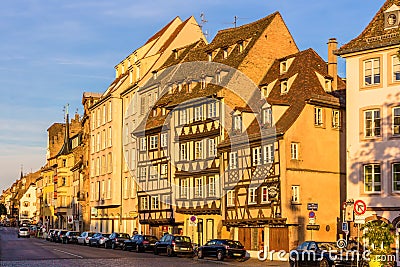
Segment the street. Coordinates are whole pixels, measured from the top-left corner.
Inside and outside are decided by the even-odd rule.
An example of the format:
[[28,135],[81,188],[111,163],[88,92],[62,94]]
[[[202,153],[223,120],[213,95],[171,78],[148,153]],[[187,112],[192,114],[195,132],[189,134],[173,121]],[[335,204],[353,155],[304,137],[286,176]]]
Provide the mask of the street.
[[43,239],[33,238],[17,238],[17,228],[4,227],[0,227],[0,266],[63,266],[84,266],[86,267],[104,265],[102,266],[138,266],[142,267],[151,266],[177,266],[178,264],[182,266],[225,266],[270,266],[285,267],[290,266],[285,262],[262,262],[255,259],[249,259],[243,263],[228,259],[222,262],[218,262],[213,259],[198,260],[197,258],[179,257],[156,256],[151,253],[137,253],[133,252],[100,248],[94,248],[86,246],[71,244],[64,244],[49,242]]

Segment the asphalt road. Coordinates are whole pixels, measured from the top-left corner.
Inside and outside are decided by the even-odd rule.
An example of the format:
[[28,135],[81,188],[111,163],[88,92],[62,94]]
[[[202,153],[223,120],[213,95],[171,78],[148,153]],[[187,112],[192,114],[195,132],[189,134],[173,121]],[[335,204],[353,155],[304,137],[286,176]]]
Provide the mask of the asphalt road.
[[98,248],[72,244],[64,244],[49,242],[43,239],[33,238],[17,238],[17,228],[0,227],[0,266],[16,266],[20,267],[29,266],[38,266],[43,267],[58,266],[69,266],[67,267],[80,266],[88,267],[95,266],[116,266],[120,267],[129,266],[151,267],[156,266],[204,266],[268,266],[287,267],[289,263],[275,262],[261,262],[255,259],[250,259],[244,262],[238,262],[234,260],[226,260],[222,262],[218,262],[212,259],[198,260],[197,258],[185,257],[175,257],[157,256],[150,253],[138,253],[126,251]]

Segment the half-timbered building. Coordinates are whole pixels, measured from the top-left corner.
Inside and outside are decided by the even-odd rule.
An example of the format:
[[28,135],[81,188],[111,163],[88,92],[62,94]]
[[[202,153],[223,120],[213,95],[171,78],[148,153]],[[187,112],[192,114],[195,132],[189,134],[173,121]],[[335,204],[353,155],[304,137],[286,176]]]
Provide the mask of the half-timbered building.
[[[338,224],[336,219],[340,217],[340,204],[344,198],[343,189],[345,173],[344,132],[344,103],[343,92],[346,84],[337,76],[335,58],[332,52],[335,48],[336,40],[330,40],[330,55],[332,59],[329,65],[314,51],[310,49],[275,60],[260,85],[260,100],[258,104],[259,110],[249,118],[250,111],[246,109],[237,109],[232,112],[232,120],[238,123],[232,123],[231,136],[218,146],[218,151],[222,156],[223,177],[225,201],[225,212],[224,225],[233,229],[234,237],[241,241],[251,251],[258,251],[265,246],[272,250],[289,249],[306,239],[325,240],[332,240],[336,238]],[[317,216],[309,219],[310,205]]]

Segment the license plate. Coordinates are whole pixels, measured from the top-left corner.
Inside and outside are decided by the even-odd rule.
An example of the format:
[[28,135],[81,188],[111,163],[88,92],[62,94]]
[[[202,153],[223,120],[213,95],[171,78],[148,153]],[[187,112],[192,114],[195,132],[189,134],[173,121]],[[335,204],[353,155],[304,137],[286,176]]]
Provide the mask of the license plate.
[[181,250],[186,250],[186,251],[190,249],[188,248],[181,248]]
[[232,255],[237,256],[241,256],[243,255],[239,253],[235,253]]

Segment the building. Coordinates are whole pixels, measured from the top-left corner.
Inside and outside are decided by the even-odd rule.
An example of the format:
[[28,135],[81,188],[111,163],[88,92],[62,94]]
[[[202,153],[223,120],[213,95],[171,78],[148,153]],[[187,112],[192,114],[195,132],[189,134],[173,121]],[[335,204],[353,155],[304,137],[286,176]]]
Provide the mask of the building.
[[[139,228],[137,210],[136,183],[136,176],[132,162],[134,162],[136,150],[135,143],[130,141],[130,133],[137,124],[139,117],[135,93],[144,82],[152,76],[152,72],[164,63],[174,48],[187,44],[204,37],[199,26],[193,17],[183,21],[177,17],[149,39],[144,45],[133,52],[116,66],[116,78],[95,104],[90,107],[91,124],[90,135],[91,140],[90,165],[90,190],[91,200],[90,205],[92,209],[91,220],[91,230],[107,232],[118,231],[130,233]],[[151,99],[157,96],[152,94],[146,100],[146,105],[150,105]]]
[[36,216],[38,213],[36,203],[36,185],[35,183],[31,183],[27,188],[25,192],[19,201],[20,203],[19,215],[19,219],[20,221],[27,220],[31,222],[37,222],[37,218]]
[[[387,0],[360,35],[341,47],[336,53],[346,60],[347,94],[347,118],[348,124],[353,126],[347,128],[347,197],[349,204],[360,199],[366,203],[366,221],[379,220],[392,223],[398,237],[400,230],[399,202],[400,198],[400,160],[398,150],[400,143],[400,86],[400,62],[398,56],[400,39],[399,35],[400,1]],[[357,236],[356,228],[350,227],[352,236]],[[396,241],[397,257],[400,244]]]

